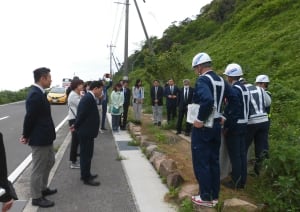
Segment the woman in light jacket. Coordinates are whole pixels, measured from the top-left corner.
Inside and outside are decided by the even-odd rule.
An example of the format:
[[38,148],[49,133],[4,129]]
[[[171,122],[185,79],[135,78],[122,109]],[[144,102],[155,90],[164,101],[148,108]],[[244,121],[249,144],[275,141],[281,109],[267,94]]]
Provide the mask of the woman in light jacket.
[[110,106],[110,112],[112,116],[112,131],[114,132],[118,132],[119,130],[121,114],[123,113],[123,109],[124,97],[123,93],[121,92],[122,86],[120,83],[117,83],[114,87],[110,97],[111,97]]
[[[71,85],[70,84],[71,91],[68,97],[68,116],[69,126],[72,126],[75,122],[77,113],[77,109],[79,102],[81,98],[81,94],[83,90],[84,86],[84,82],[83,81],[79,79],[74,79],[76,80],[72,80]],[[70,151],[70,159],[71,163],[70,168],[75,169],[79,169],[80,167],[79,163],[77,161],[79,141],[78,138],[76,131],[73,131],[72,134],[71,144]]]
[[133,110],[135,121],[136,123],[140,124],[141,122],[142,110],[142,106],[144,98],[144,88],[142,86],[142,81],[139,79],[137,79],[135,85],[132,89],[133,105]]

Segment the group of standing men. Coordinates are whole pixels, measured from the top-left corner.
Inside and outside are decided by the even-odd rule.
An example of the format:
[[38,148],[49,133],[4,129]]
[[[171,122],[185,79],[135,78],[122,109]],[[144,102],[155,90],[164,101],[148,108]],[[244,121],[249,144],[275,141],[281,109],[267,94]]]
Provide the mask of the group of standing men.
[[[178,114],[177,122],[176,126],[177,134],[182,134],[182,123],[184,118],[187,114],[187,105],[193,102],[192,101],[194,90],[190,85],[190,79],[183,79],[183,88],[178,88],[174,83],[174,79],[169,79],[167,85],[163,88],[160,84],[158,80],[154,80],[150,92],[152,107],[153,117],[153,121],[154,125],[161,126],[163,110],[163,99],[165,96],[166,100],[167,122],[169,123],[177,117],[177,110]],[[191,129],[191,124],[185,121],[185,135],[189,137]]]
[[[193,124],[191,139],[192,160],[195,175],[199,185],[199,195],[192,196],[192,201],[198,205],[210,207],[214,207],[218,202],[220,187],[220,176],[219,153],[221,142],[222,125],[223,127],[224,138],[227,145],[229,155],[232,166],[231,180],[223,185],[235,189],[245,188],[247,175],[247,155],[248,149],[254,139],[256,160],[254,170],[259,175],[260,164],[268,151],[268,140],[269,120],[267,112],[272,100],[265,90],[269,82],[267,75],[259,75],[256,79],[257,85],[244,84],[240,79],[243,73],[240,65],[233,63],[228,65],[225,70],[224,74],[227,78],[227,82],[225,81],[212,70],[212,60],[208,54],[202,52],[193,57],[192,66],[198,76],[194,90],[193,103],[200,105],[197,117]],[[213,120],[211,125],[207,124],[208,120]],[[265,88],[259,87],[264,85]],[[225,104],[224,111],[222,109]]]

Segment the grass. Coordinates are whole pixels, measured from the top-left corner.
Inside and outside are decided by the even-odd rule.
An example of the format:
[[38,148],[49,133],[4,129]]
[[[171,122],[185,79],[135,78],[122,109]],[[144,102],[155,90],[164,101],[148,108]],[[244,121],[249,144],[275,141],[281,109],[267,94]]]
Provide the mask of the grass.
[[117,161],[127,160],[127,158],[119,154],[118,154],[116,158]]

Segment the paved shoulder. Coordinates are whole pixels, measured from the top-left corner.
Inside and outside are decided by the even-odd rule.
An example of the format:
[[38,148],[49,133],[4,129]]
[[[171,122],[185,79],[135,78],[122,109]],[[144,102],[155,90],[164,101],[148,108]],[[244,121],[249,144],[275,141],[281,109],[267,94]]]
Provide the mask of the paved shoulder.
[[62,211],[66,212],[73,211],[110,212],[126,211],[131,212],[137,211],[120,161],[116,160],[119,157],[110,131],[105,131],[105,134],[100,134],[95,140],[94,156],[92,162],[92,166],[91,170],[93,174],[98,174],[98,179],[102,184],[98,187],[85,186],[80,179],[80,169],[69,169],[69,148],[67,149],[51,183],[51,187],[58,189],[58,193],[52,196],[49,196],[49,199],[54,200],[56,205],[52,208],[43,209],[41,208],[37,211]]

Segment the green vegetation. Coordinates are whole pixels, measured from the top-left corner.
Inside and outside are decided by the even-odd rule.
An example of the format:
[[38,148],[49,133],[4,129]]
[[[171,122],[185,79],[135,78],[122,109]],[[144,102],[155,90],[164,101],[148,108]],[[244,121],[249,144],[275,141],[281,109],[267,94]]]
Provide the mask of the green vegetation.
[[[253,83],[257,74],[266,74],[270,76],[271,82],[269,89],[272,93],[272,110],[270,136],[270,158],[264,164],[264,171],[261,176],[254,181],[249,191],[258,203],[267,203],[270,211],[295,211],[300,210],[300,159],[300,110],[300,92],[300,76],[299,72],[300,66],[300,44],[299,40],[300,34],[300,1],[296,0],[214,0],[211,4],[204,6],[196,20],[186,19],[181,22],[174,23],[165,30],[164,35],[161,39],[155,37],[151,38],[154,54],[150,52],[146,43],[140,51],[136,51],[129,59],[129,64],[134,64],[135,69],[128,74],[132,84],[138,78],[142,79],[145,87],[146,105],[150,105],[149,90],[153,79],[160,79],[162,86],[172,76],[180,87],[184,78],[190,78],[194,84],[196,77],[191,69],[191,63],[193,56],[199,52],[206,52],[212,57],[214,70],[221,74],[228,63],[235,62],[241,65],[245,74],[244,76],[249,83]],[[122,70],[115,76],[121,78]]]
[[183,200],[180,205],[179,212],[189,212],[194,211],[193,204],[190,198],[187,198]]
[[0,91],[0,105],[2,104],[6,104],[8,103],[20,101],[25,99],[27,95],[28,91],[29,88],[25,88],[15,92],[14,91],[10,91],[4,90],[5,91]]
[[140,146],[140,141],[138,141],[134,139],[133,140],[128,142],[128,146]]
[[117,162],[118,161],[126,160],[127,158],[119,154],[118,154],[116,158]]

